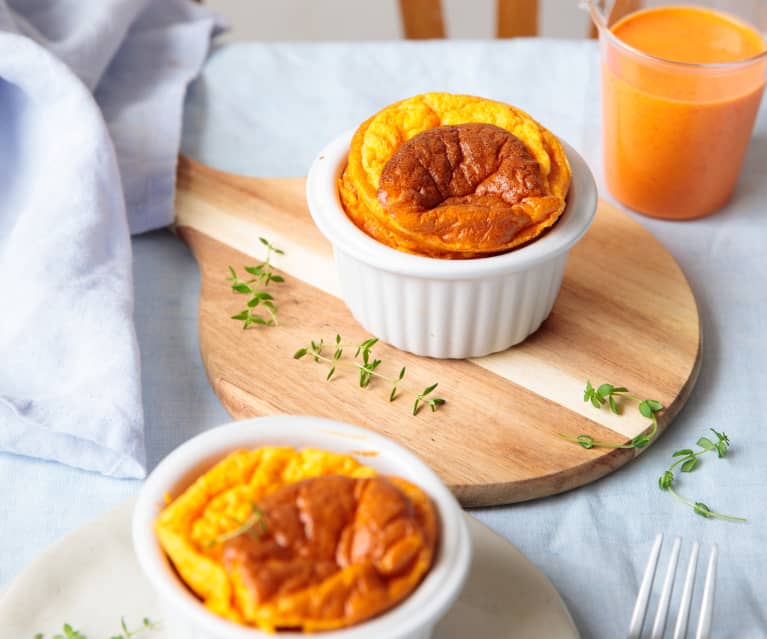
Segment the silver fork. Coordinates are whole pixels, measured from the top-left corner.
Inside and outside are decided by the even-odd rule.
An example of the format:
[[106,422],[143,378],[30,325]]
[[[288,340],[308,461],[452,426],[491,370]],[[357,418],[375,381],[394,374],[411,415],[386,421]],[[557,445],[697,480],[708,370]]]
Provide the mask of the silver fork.
[[[662,532],[656,536],[644,573],[631,618],[627,639],[639,639],[645,619],[663,538]],[[673,544],[654,621],[649,639],[662,639],[666,624],[681,545],[681,537],[675,537]],[[710,635],[714,598],[718,550],[717,546],[713,545],[709,557],[695,639],[707,639]],[[691,552],[673,634],[673,639],[684,639],[687,635],[688,622],[690,613],[699,549],[699,544],[694,541]]]

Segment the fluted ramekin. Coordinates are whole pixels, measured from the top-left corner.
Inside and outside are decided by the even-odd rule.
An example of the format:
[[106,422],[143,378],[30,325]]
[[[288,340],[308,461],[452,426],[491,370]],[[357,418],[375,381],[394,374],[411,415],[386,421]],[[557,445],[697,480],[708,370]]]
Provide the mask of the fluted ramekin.
[[522,341],[539,328],[551,311],[559,291],[569,251],[588,229],[596,213],[597,191],[592,174],[582,157],[568,145],[563,143],[572,171],[572,180],[564,213],[553,227],[531,243],[507,253],[490,257],[461,260],[436,259],[401,252],[375,240],[363,232],[347,217],[339,198],[337,182],[346,164],[352,133],[345,133],[321,151],[309,171],[307,183],[307,203],[316,225],[333,246],[342,297],[358,322],[373,335],[385,342],[406,351],[436,358],[458,358],[477,357],[503,350]]
[[[421,583],[409,597],[387,612],[366,622],[344,629],[311,635],[327,639],[429,639],[435,626],[460,594],[468,573],[472,553],[471,542],[464,514],[455,498],[432,470],[418,458],[390,440],[365,429],[317,417],[271,416],[240,421],[212,429],[187,441],[168,455],[151,474],[140,491],[133,515],[132,532],[134,547],[139,564],[157,594],[163,609],[162,623],[167,635],[173,639],[274,639],[275,635],[231,622],[210,612],[181,581],[161,548],[154,531],[155,522],[165,503],[165,495],[178,496],[196,479],[229,453],[238,449],[272,445],[316,448],[347,454],[359,449],[374,454],[365,456],[362,462],[383,474],[399,476],[417,485],[429,495],[438,512],[440,529],[437,553],[433,565]],[[276,637],[307,637],[305,633],[285,632]]]

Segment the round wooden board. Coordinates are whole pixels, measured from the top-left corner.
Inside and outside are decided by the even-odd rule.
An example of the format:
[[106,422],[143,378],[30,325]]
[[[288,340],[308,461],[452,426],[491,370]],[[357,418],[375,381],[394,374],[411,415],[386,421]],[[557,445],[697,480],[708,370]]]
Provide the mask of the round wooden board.
[[[182,157],[179,164],[176,231],[196,255],[201,275],[199,325],[201,353],[212,387],[234,418],[279,413],[316,415],[345,421],[373,429],[412,449],[437,471],[465,506],[486,506],[523,501],[566,491],[609,474],[641,452],[634,449],[584,449],[558,436],[587,433],[602,441],[628,441],[650,426],[633,408],[620,417],[582,402],[585,380],[623,384],[640,396],[657,399],[666,406],[659,419],[660,431],[665,429],[684,404],[696,380],[700,364],[700,324],[695,299],[680,268],[666,249],[634,220],[602,201],[592,229],[570,254],[559,298],[544,325],[522,344],[490,357],[457,361],[417,357],[381,343],[374,352],[383,361],[380,370],[394,375],[406,365],[408,380],[415,389],[439,381],[439,394],[449,402],[434,413],[424,410],[413,418],[409,396],[388,403],[388,387],[374,382],[367,390],[359,389],[354,371],[340,370],[330,383],[324,380],[328,369],[307,359],[293,360],[293,353],[311,340],[332,341],[338,332],[348,344],[368,338],[339,298],[331,247],[315,227],[306,208],[303,178],[247,178],[216,171]],[[229,264],[239,271],[264,259],[261,235],[286,252],[272,261],[287,281],[269,287],[279,306],[279,327],[253,327],[245,331],[229,317],[244,308],[244,297],[233,294],[227,279]]]

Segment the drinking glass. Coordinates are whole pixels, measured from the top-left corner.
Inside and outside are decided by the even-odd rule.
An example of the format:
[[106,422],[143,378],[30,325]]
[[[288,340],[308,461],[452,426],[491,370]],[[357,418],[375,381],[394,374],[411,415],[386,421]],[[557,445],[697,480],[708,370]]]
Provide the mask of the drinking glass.
[[697,6],[723,13],[760,33],[763,40],[767,31],[767,0],[674,1],[608,0],[586,0],[599,37],[602,90],[603,159],[607,187],[616,199],[630,208],[649,216],[670,219],[689,219],[710,215],[725,205],[733,191],[745,156],[767,77],[767,50],[743,61],[702,64],[671,61],[642,52],[621,41],[610,29],[618,21],[635,11],[664,6]]

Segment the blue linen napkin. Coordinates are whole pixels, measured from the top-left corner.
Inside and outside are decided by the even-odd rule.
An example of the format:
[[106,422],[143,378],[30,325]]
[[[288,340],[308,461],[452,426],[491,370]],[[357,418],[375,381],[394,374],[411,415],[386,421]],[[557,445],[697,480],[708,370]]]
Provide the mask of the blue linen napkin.
[[132,319],[133,301],[130,234],[166,226],[172,221],[176,160],[180,142],[183,99],[187,83],[200,71],[218,23],[210,12],[185,0],[0,0],[0,451],[45,458],[116,477],[141,477],[146,473],[138,350]]

